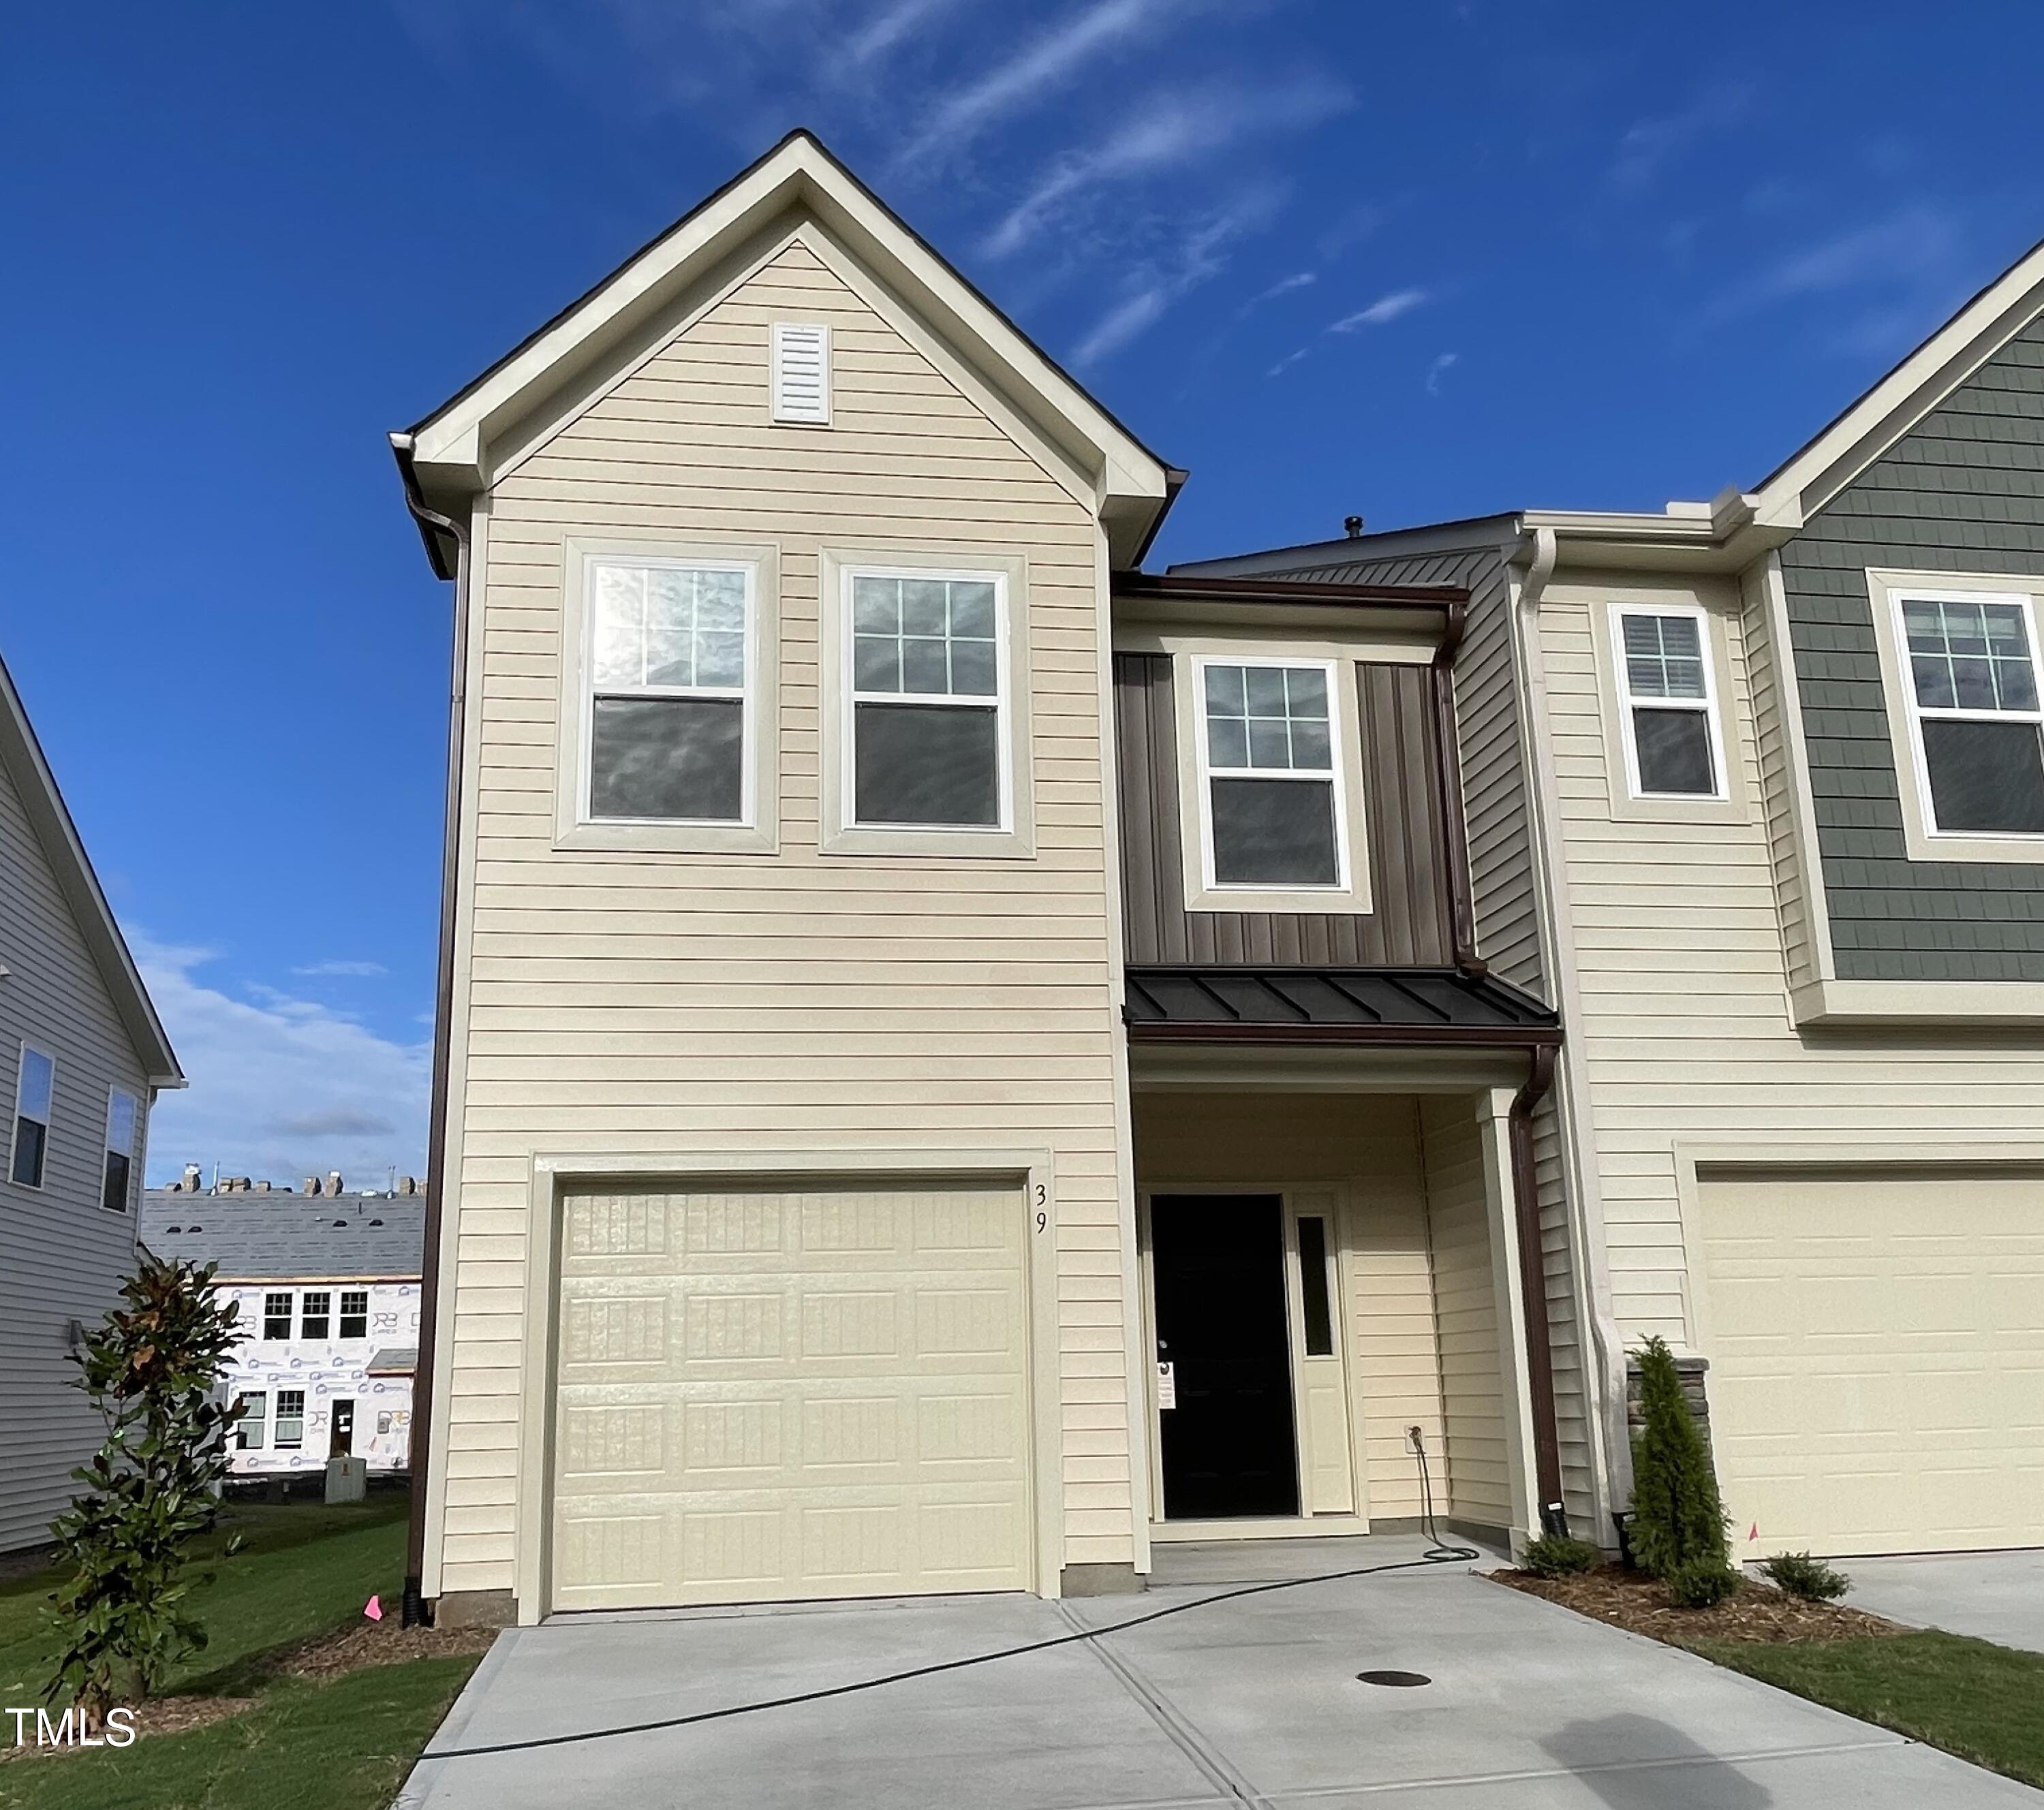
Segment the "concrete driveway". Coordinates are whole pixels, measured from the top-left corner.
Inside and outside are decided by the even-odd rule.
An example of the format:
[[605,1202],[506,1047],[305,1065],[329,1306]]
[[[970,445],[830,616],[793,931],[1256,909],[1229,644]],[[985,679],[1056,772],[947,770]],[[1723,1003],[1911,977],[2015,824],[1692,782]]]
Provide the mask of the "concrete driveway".
[[[1123,1633],[816,1702],[655,1731],[421,1762],[399,1801],[402,1810],[564,1810],[617,1805],[848,1810],[1176,1810],[1254,1804],[1271,1810],[1916,1810],[2044,1805],[2041,1794],[1649,1641],[1613,1631],[1451,1566],[1218,1601]],[[1112,1624],[1216,1594],[1216,1583],[1170,1583],[1142,1597],[1054,1604],[1013,1596],[719,1614],[561,1619],[500,1639],[433,1742],[436,1753],[519,1743],[774,1698]],[[1337,1560],[1361,1564],[1412,1555],[1416,1542],[1377,1539]],[[1377,1668],[1419,1672],[1431,1681],[1413,1689],[1374,1686],[1356,1675]]]
[[1838,1562],[1855,1586],[1846,1600],[1850,1605],[1902,1622],[1973,1636],[2012,1647],[2044,1652],[2044,1549],[1976,1554],[1854,1559]]

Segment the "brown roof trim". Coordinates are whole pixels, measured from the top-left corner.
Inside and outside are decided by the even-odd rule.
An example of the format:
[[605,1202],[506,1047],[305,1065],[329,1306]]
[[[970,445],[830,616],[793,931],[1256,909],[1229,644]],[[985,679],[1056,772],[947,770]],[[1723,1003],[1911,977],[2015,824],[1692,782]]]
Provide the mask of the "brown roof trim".
[[1338,606],[1446,608],[1468,603],[1470,593],[1464,587],[1350,584],[1263,578],[1211,578],[1125,571],[1112,575],[1110,590],[1113,597],[1191,601],[1198,600]]
[[1199,1021],[1196,1022],[1130,1020],[1125,1027],[1131,1042],[1202,1043],[1389,1047],[1410,1049],[1447,1047],[1527,1050],[1560,1046],[1562,1034],[1558,1027],[1533,1024],[1489,1026]]

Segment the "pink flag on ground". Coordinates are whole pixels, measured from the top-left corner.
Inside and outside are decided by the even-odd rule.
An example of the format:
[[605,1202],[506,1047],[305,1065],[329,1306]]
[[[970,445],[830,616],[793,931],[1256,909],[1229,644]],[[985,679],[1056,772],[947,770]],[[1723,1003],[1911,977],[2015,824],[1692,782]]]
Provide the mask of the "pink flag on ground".
[[380,1605],[380,1593],[369,1597],[363,1612],[367,1618],[378,1622],[382,1620],[383,1612]]

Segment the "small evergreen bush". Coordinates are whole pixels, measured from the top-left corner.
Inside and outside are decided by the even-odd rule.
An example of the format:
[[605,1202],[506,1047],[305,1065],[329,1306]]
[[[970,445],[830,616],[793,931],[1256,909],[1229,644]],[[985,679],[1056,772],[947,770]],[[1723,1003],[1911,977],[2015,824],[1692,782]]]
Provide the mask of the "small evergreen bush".
[[206,1645],[206,1635],[186,1601],[194,1579],[183,1572],[193,1541],[213,1529],[220,1511],[220,1487],[229,1468],[228,1433],[240,1406],[217,1399],[218,1378],[238,1333],[236,1304],[213,1293],[213,1269],[160,1260],[141,1249],[138,1268],[102,1324],[86,1335],[77,1382],[105,1420],[106,1438],[88,1463],[71,1473],[83,1489],[51,1528],[71,1575],[51,1600],[61,1651],[46,1700],[67,1697],[96,1728],[118,1696],[147,1697],[179,1659]]
[[1808,1553],[1783,1552],[1769,1557],[1758,1566],[1763,1575],[1785,1593],[1813,1601],[1834,1601],[1844,1597],[1852,1587],[1849,1577]]
[[1523,1560],[1525,1569],[1542,1578],[1555,1578],[1587,1572],[1600,1561],[1600,1549],[1589,1541],[1564,1535],[1546,1534],[1531,1542],[1526,1548]]
[[1634,1495],[1628,1537],[1635,1563],[1650,1576],[1671,1581],[1675,1572],[1699,1567],[1726,1572],[1729,1566],[1727,1520],[1706,1442],[1684,1396],[1675,1359],[1663,1340],[1649,1339],[1640,1355],[1642,1428],[1635,1441]]
[[1742,1581],[1726,1561],[1704,1556],[1687,1561],[1666,1574],[1664,1581],[1671,1597],[1679,1605],[1695,1608],[1712,1608],[1737,1592]]

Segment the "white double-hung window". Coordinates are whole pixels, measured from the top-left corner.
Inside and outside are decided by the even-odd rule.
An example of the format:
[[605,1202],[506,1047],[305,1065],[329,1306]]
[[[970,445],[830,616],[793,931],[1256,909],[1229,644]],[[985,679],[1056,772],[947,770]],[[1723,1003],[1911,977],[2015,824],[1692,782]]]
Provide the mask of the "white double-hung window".
[[749,563],[602,555],[586,560],[586,674],[582,816],[591,823],[741,825],[754,821],[754,769],[747,749],[754,729],[750,681],[757,662],[755,616],[755,569]]
[[9,1178],[19,1186],[37,1189],[43,1186],[52,1113],[56,1063],[52,1055],[25,1041],[20,1047],[16,1107],[10,1156]]
[[2040,683],[2036,626],[2028,594],[1917,593],[1899,590],[1894,595],[1907,660],[1906,693],[1932,835],[2044,836],[2044,685]]
[[110,1089],[102,1182],[102,1206],[108,1211],[127,1211],[142,1120],[141,1102],[136,1095],[117,1086]]
[[844,576],[851,632],[847,640],[849,713],[845,823],[860,828],[1000,831],[1009,826],[1012,780],[1010,774],[1005,578],[1002,574],[847,567]]
[[1197,740],[1204,879],[1208,888],[1290,891],[1347,888],[1350,864],[1340,721],[1334,663],[1327,660],[1196,660],[1201,731]]
[[1704,617],[1696,609],[1619,605],[1614,606],[1620,724],[1630,793],[1635,798],[1726,798],[1727,771]]

